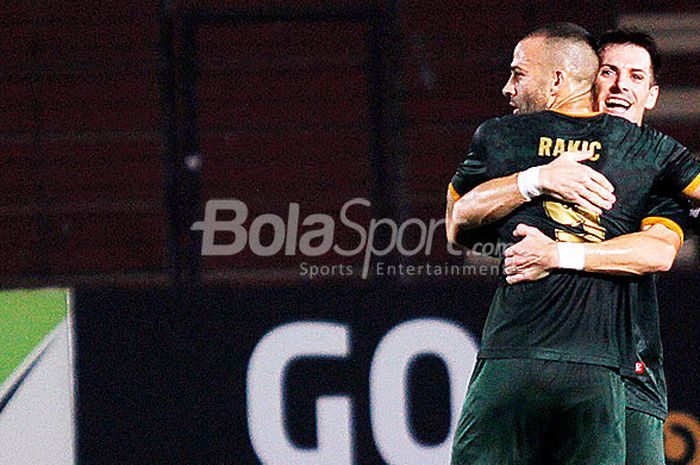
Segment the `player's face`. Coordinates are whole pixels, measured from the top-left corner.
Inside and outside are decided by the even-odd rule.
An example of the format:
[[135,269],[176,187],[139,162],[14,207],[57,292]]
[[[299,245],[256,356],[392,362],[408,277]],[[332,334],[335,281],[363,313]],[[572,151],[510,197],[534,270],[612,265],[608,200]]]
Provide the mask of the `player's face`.
[[651,110],[655,105],[658,97],[659,87],[654,84],[649,53],[642,47],[631,44],[612,44],[605,47],[600,55],[601,65],[595,82],[596,99],[599,111],[622,117],[636,124],[641,124],[645,110]]
[[514,51],[510,77],[503,89],[502,93],[509,99],[509,103],[514,109],[513,113],[527,113],[546,109],[547,102],[546,93],[546,70],[540,58],[542,42],[542,38],[530,38],[519,42]]

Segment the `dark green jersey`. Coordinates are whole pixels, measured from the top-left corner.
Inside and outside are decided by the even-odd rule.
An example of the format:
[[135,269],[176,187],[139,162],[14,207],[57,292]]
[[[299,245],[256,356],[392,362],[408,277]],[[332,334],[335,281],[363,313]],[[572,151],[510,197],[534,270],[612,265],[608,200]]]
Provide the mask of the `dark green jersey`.
[[663,419],[667,414],[667,391],[664,372],[662,367],[663,355],[659,330],[659,310],[656,289],[656,275],[646,275],[640,277],[630,284],[630,306],[635,349],[634,353],[636,357],[627,361],[621,371],[624,375],[627,407],[653,415]]
[[[668,411],[666,382],[662,364],[663,356],[659,324],[659,308],[656,287],[656,275],[647,275],[635,279],[630,285],[630,313],[632,324],[634,350],[631,354],[636,358],[626,361],[621,371],[625,375],[626,401],[628,407],[656,416],[662,419],[666,417]],[[653,195],[651,199],[648,213],[642,224],[661,223],[675,230],[683,237],[683,230],[687,225],[689,217],[689,205],[685,201]]]
[[[670,138],[648,127],[641,128],[621,118],[600,114],[589,117],[574,117],[550,111],[494,119],[482,124],[475,134],[467,157],[452,179],[452,187],[459,196],[488,180],[509,175],[534,166],[546,164],[564,151],[592,149],[595,155],[585,163],[605,175],[615,187],[616,203],[613,209],[597,215],[580,207],[545,197],[526,203],[495,225],[499,243],[514,243],[512,232],[520,222],[536,227],[554,239],[567,242],[588,242],[601,241],[640,230],[641,221],[646,215],[653,190],[673,195],[695,185],[700,178],[700,162],[685,148]],[[620,367],[631,359],[634,344],[629,314],[631,278],[597,274],[561,271],[535,282],[508,286],[503,279],[494,297],[483,333],[480,358],[526,357],[599,364]]]

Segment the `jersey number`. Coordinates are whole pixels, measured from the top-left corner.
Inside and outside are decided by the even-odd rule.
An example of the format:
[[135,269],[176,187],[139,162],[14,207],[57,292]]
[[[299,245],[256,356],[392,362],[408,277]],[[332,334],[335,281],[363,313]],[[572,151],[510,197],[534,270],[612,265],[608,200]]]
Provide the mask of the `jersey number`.
[[544,201],[544,208],[547,215],[554,221],[571,229],[568,230],[556,229],[555,231],[558,242],[600,242],[604,240],[606,233],[605,229],[602,225],[600,215],[593,212],[581,206],[565,204],[557,201]]

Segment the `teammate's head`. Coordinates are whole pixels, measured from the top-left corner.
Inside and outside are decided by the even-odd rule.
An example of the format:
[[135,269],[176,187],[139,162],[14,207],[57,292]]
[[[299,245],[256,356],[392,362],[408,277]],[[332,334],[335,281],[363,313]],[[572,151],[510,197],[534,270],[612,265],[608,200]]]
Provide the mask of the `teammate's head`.
[[619,29],[604,33],[598,40],[597,49],[601,63],[595,85],[595,93],[598,110],[622,117],[641,125],[645,111],[654,108],[659,94],[658,77],[660,59],[656,44],[652,37],[645,33],[634,29]]
[[570,23],[554,23],[535,30],[523,38],[517,45],[514,51],[510,77],[503,90],[503,94],[509,98],[511,106],[515,107],[514,113],[523,113],[555,108],[575,97],[580,97],[590,92],[599,64],[590,35],[583,27]]

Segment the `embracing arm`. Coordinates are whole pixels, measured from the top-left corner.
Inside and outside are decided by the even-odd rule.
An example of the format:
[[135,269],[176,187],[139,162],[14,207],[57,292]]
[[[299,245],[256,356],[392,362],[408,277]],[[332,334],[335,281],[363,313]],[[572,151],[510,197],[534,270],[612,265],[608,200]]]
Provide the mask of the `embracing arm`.
[[448,239],[454,242],[459,228],[468,229],[473,229],[493,223],[503,218],[529,200],[520,193],[517,180],[518,174],[491,180],[479,185],[458,199],[453,189],[449,189],[448,193],[446,218],[448,227]]
[[533,197],[543,194],[547,194],[558,199],[579,204],[599,214],[602,209],[610,209],[615,201],[614,188],[604,176],[591,168],[580,163],[591,156],[592,152],[567,152],[548,164],[511,175],[483,182],[462,196],[450,185],[447,195],[446,226],[447,237],[450,242],[457,242],[457,235],[460,229],[466,230],[478,228],[495,222],[505,217]]
[[639,275],[670,270],[682,243],[682,231],[673,221],[649,224],[643,231],[623,235],[600,243],[557,243],[535,228],[520,224],[513,234],[524,239],[506,250],[505,271],[508,283],[513,284],[520,282],[537,280],[547,275],[553,269],[577,269],[582,271],[613,274]]
[[[653,194],[649,201],[647,216],[641,224],[641,231],[624,235],[600,243],[556,243],[537,229],[524,225],[519,225],[513,235],[524,238],[506,251],[505,270],[508,282],[513,283],[536,280],[545,276],[553,269],[573,269],[601,273],[638,275],[668,270],[672,266],[683,240],[683,230],[680,224],[685,224],[688,216],[687,205],[682,204],[679,200]],[[697,160],[685,149],[680,152],[680,161],[672,165],[676,171],[676,178],[687,182],[686,170],[697,173]],[[691,180],[682,192],[685,196],[695,199],[700,198],[700,173]]]
[[621,236],[605,242],[586,244],[584,270],[594,272],[633,274],[637,275],[649,273],[669,271],[682,244],[682,240],[677,231],[661,224],[654,224],[646,230]]

